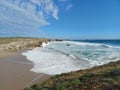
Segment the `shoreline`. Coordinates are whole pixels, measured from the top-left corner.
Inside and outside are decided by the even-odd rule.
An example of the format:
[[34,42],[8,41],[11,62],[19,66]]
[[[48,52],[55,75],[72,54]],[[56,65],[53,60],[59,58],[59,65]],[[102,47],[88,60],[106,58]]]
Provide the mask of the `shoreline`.
[[28,60],[27,60],[25,56],[21,55],[21,51],[19,51],[15,53],[6,53],[0,54],[0,74],[1,72],[0,81],[0,90],[20,90],[26,87],[31,87],[29,86],[33,85],[37,83],[40,83],[46,80],[51,77],[50,75],[42,74],[38,74],[31,71],[29,70],[33,67],[33,63]]
[[116,61],[118,62],[111,62],[107,64],[99,66],[96,66],[92,68],[88,69],[75,71],[67,73],[63,73],[59,75],[56,75],[51,78],[47,80],[43,83],[39,83],[34,85],[29,88],[30,87],[23,89],[26,90],[44,90],[42,89],[51,90],[59,90],[57,89],[62,90],[120,90],[120,61]]
[[1,75],[0,80],[0,90],[18,90],[25,89],[23,88],[29,87],[37,83],[40,83],[46,80],[52,76],[44,74],[39,74],[31,71],[29,70],[33,67],[33,63],[31,61],[27,60],[27,58],[21,54],[23,52],[34,49],[34,48],[42,46],[43,43],[46,43],[52,41],[51,39],[41,38],[0,38],[0,71]]

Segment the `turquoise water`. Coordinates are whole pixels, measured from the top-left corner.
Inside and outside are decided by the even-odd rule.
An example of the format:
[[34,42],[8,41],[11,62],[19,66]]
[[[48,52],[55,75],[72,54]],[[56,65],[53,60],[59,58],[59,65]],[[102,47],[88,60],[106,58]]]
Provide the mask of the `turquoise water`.
[[97,66],[102,65],[108,63],[112,61],[112,62],[120,60],[120,49],[118,41],[98,41],[96,40],[92,41],[86,40],[88,41],[69,41],[51,42],[49,43],[45,46],[34,49],[24,53],[22,54],[25,55],[28,59],[34,63],[34,67],[30,70],[38,73],[43,73],[52,75],[57,74],[59,74],[67,72],[74,71],[82,69],[90,68],[94,66]]
[[62,42],[57,42],[51,43],[51,44],[47,46],[47,48],[52,49],[65,54],[74,56],[75,57],[83,60],[88,61],[93,65],[101,65],[108,62],[112,60],[114,61],[115,60],[119,60],[120,58],[120,47],[118,46],[112,46],[108,44],[95,43],[94,41],[94,43],[88,42],[82,42],[78,41],[80,42],[69,41],[66,41]]

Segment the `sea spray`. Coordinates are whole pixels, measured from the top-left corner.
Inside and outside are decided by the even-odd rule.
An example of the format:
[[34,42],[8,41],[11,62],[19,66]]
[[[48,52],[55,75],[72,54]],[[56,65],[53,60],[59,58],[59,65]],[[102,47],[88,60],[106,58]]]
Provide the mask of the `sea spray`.
[[50,42],[43,42],[41,46],[42,47],[44,48],[45,47],[50,44],[48,43]]

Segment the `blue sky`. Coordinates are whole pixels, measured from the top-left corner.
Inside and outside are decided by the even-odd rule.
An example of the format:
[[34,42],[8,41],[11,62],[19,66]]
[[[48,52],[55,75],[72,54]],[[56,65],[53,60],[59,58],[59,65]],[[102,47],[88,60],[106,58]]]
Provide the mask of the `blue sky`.
[[39,37],[58,38],[62,38],[83,39],[120,39],[120,1],[118,0],[1,0],[0,3],[0,36],[28,36]]

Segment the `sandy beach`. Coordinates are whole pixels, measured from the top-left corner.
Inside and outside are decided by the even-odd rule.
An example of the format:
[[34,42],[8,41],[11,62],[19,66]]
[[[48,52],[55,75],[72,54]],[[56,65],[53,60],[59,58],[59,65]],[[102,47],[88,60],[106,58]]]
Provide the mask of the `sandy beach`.
[[30,61],[26,60],[26,57],[21,55],[21,52],[16,52],[18,53],[0,53],[0,90],[20,90],[26,87],[28,87],[34,84],[39,83],[49,78],[50,76],[43,74],[38,74],[30,71],[30,70],[33,66],[33,65]]

